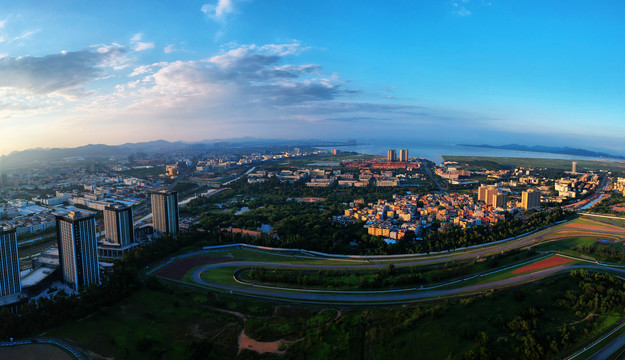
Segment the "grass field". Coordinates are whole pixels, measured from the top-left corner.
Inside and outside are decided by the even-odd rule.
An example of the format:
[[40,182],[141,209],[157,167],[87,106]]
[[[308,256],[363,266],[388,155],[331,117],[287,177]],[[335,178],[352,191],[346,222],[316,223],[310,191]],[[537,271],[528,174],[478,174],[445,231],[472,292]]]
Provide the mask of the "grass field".
[[[550,159],[528,158],[500,157],[461,156],[443,155],[444,161],[456,161],[461,166],[468,169],[478,169],[484,162],[495,163],[505,168],[516,168],[520,167],[537,168],[545,168],[563,170],[570,170],[572,160],[566,159]],[[621,171],[625,170],[625,163],[621,162],[590,160],[574,160],[578,163],[577,167],[578,171],[589,170],[595,171],[600,170],[606,170]]]

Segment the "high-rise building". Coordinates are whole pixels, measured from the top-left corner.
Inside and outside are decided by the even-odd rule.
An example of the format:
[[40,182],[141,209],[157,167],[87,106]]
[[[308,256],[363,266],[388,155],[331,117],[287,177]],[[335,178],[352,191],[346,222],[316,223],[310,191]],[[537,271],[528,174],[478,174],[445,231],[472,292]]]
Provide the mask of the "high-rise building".
[[154,230],[162,233],[177,234],[179,230],[179,221],[178,198],[177,192],[173,191],[165,191],[163,192],[156,192],[151,194],[151,205],[152,209]]
[[534,209],[540,209],[540,202],[541,192],[533,189],[529,189],[531,190],[523,191],[522,194],[522,198],[521,207],[527,210]]
[[486,192],[486,202],[485,200],[486,205],[493,206],[494,206],[493,201],[494,195],[495,197],[498,193],[498,191],[496,187],[494,186],[489,186]]
[[401,149],[400,152],[400,162],[408,162],[408,149]]
[[485,202],[486,202],[486,192],[488,188],[483,184],[482,183],[478,189],[478,201]]
[[0,227],[0,298],[11,295],[16,294],[21,292],[19,260],[17,245],[17,237],[15,228],[11,229]]
[[496,193],[491,196],[491,205],[495,208],[505,208],[507,207],[508,195],[503,193],[496,192]]
[[94,215],[86,215],[79,212],[71,212],[68,216],[56,215],[57,235],[61,273],[64,281],[70,285],[74,290],[78,291],[82,288],[91,284],[96,284],[100,282],[97,246],[96,228]]
[[396,150],[394,149],[389,149],[387,155],[387,161],[390,162],[395,162],[397,159]]
[[577,172],[577,163],[578,162],[574,161],[572,163],[572,174],[576,174]]
[[134,238],[133,215],[132,208],[124,205],[115,204],[104,208],[104,224],[106,237],[110,243],[112,243],[124,247],[134,242]]
[[483,202],[487,204],[485,205],[492,205],[493,203],[493,195],[497,194],[498,192],[497,188],[493,185],[481,185],[478,189],[478,201],[482,201]]

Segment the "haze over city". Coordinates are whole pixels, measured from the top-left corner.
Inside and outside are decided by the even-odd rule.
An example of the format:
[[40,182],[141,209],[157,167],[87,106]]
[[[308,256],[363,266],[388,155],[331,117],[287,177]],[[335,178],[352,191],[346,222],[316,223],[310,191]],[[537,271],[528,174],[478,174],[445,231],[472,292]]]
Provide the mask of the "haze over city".
[[92,2],[0,2],[0,154],[36,147],[70,147],[92,143],[118,144],[159,139],[191,141],[248,136],[263,138],[352,138],[427,139],[432,142],[545,144],[579,146],[625,152],[622,142],[612,134],[623,132],[623,87],[625,76],[622,67],[625,5],[619,1],[592,3],[582,1],[548,2],[463,0],[400,2],[342,2],[221,0],[173,2],[132,1]]

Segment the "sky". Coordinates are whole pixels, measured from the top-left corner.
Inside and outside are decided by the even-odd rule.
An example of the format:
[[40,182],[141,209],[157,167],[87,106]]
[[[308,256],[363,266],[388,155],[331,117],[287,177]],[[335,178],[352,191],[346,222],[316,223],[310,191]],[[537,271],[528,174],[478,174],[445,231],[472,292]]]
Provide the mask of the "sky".
[[29,148],[71,147],[93,143],[116,144],[154,140],[193,141],[247,137],[293,139],[370,139],[435,143],[554,145],[606,150],[625,155],[625,5],[623,1],[466,0],[356,1],[305,0],[103,1],[0,1],[0,155]]

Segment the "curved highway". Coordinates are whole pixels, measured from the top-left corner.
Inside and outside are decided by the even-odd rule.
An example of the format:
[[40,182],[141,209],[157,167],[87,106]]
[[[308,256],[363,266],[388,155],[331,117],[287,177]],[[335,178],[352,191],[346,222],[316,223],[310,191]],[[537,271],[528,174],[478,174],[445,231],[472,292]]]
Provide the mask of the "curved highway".
[[[255,262],[232,262],[206,265],[193,270],[191,274],[191,281],[201,285],[219,289],[228,292],[262,298],[287,300],[314,303],[326,303],[346,305],[350,304],[354,305],[376,303],[405,303],[418,301],[430,298],[448,297],[466,294],[483,292],[492,289],[507,287],[530,282],[550,276],[560,272],[564,272],[576,269],[589,269],[605,271],[625,275],[625,269],[609,268],[605,266],[588,264],[566,265],[551,268],[496,281],[445,289],[429,290],[407,289],[403,292],[373,291],[358,291],[357,293],[348,291],[325,291],[321,290],[309,291],[298,291],[294,289],[283,289],[264,287],[252,287],[240,285],[232,285],[201,279],[201,272],[222,267],[243,266],[268,266],[292,269],[305,268],[309,269],[314,268],[310,265],[294,264],[282,264]],[[356,269],[378,268],[378,265],[357,265]],[[338,268],[341,266],[327,265],[318,265],[314,267],[329,269]]]
[[[359,302],[363,303],[374,302],[394,303],[416,301],[421,299],[454,296],[462,294],[478,292],[530,282],[561,272],[577,268],[583,268],[614,272],[625,275],[625,270],[612,267],[606,264],[568,264],[493,282],[461,286],[461,281],[457,281],[458,287],[440,286],[436,289],[431,288],[382,291],[361,291],[355,292],[294,289],[289,289],[267,286],[255,286],[227,284],[204,280],[199,276],[202,272],[212,269],[227,267],[243,268],[256,267],[309,270],[328,270],[339,269],[372,270],[385,268],[391,262],[397,267],[420,266],[446,262],[468,260],[514,249],[523,248],[558,239],[553,237],[555,233],[560,232],[569,236],[580,231],[600,237],[617,237],[623,233],[623,229],[615,226],[602,224],[600,226],[568,223],[565,228],[559,226],[550,228],[519,238],[467,249],[428,255],[423,254],[408,258],[399,259],[371,256],[371,262],[365,259],[313,258],[323,260],[343,260],[343,263],[331,264],[298,264],[282,262],[236,261],[205,265],[193,270],[191,274],[191,280],[198,284],[225,291],[257,297],[274,298],[304,302],[347,303]],[[480,275],[474,275],[463,280],[467,280]],[[163,265],[176,261],[178,257]],[[158,267],[149,272],[153,273]]]

